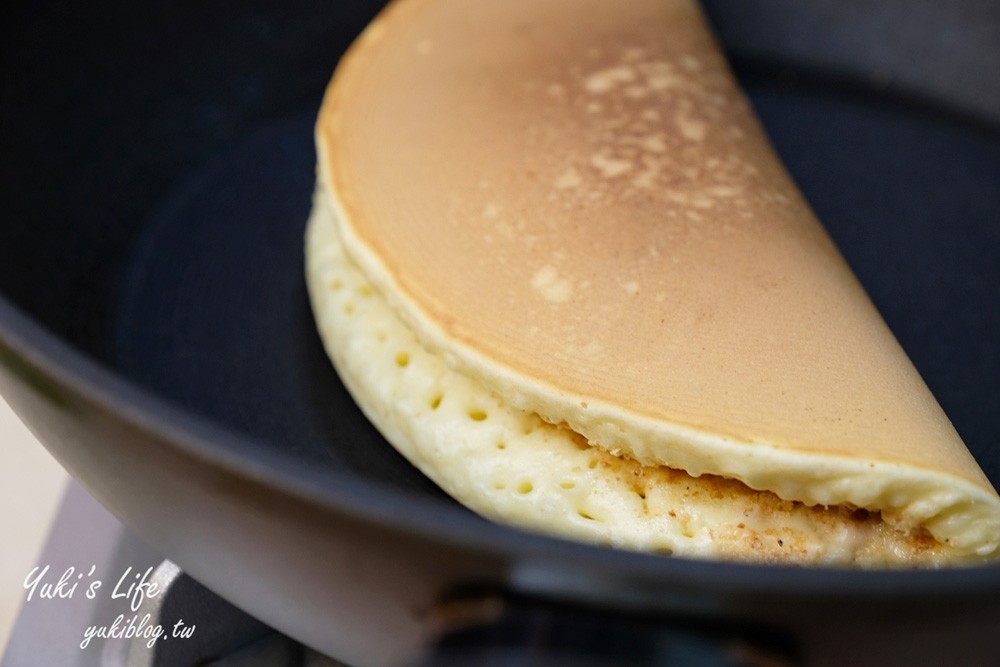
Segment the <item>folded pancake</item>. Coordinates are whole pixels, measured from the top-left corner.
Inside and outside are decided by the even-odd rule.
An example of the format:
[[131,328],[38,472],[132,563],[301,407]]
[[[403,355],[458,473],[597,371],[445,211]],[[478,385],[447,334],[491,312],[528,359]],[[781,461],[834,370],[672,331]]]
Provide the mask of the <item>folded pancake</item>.
[[407,0],[394,3],[365,31],[337,69],[317,123],[318,187],[307,247],[309,286],[322,337],[348,389],[388,440],[453,496],[484,515],[557,534],[624,547],[706,557],[842,564],[941,563],[990,557],[1000,544],[1000,500],[777,159],[725,64],[696,6],[687,0],[644,0],[635,2]]

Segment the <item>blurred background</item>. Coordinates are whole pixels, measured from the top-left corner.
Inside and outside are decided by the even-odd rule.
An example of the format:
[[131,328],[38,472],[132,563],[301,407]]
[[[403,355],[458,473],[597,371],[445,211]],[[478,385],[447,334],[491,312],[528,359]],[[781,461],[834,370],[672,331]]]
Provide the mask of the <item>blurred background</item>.
[[61,466],[55,461],[13,413],[4,400],[0,398],[0,485],[0,562],[0,656],[4,653],[14,620],[23,600],[23,580],[35,565],[68,478]]

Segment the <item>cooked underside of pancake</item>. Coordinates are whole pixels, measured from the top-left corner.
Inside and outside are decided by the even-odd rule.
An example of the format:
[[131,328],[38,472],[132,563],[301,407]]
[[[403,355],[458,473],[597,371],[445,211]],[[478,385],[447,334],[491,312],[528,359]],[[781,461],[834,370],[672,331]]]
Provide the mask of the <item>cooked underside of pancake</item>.
[[933,565],[954,562],[963,558],[921,529],[897,529],[879,513],[848,507],[812,507],[750,488],[741,482],[712,475],[695,476],[662,466],[647,466],[592,445],[566,426],[547,423],[537,415],[510,407],[481,383],[450,368],[444,359],[425,350],[343,250],[332,210],[320,191],[316,198],[307,238],[307,280],[321,337],[345,385],[370,420],[405,457],[458,501],[489,518],[545,533],[616,547],[699,558],[844,566]]

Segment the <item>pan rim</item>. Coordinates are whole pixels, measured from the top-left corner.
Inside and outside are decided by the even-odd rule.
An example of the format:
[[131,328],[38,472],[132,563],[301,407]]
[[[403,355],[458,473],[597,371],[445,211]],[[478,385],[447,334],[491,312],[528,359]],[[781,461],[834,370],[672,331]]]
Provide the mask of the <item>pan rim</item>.
[[955,597],[991,599],[1000,588],[1000,563],[934,570],[865,570],[703,561],[605,548],[556,538],[490,522],[462,508],[454,507],[326,466],[305,466],[292,455],[177,406],[167,399],[126,378],[80,350],[24,312],[0,292],[0,345],[78,399],[89,403],[143,432],[157,435],[180,454],[329,513],[394,532],[509,561],[513,566],[558,563],[561,569],[571,567],[643,586],[654,581],[659,589],[673,585],[684,591],[716,592],[728,596],[765,594],[801,598],[871,599],[889,597],[951,598]]

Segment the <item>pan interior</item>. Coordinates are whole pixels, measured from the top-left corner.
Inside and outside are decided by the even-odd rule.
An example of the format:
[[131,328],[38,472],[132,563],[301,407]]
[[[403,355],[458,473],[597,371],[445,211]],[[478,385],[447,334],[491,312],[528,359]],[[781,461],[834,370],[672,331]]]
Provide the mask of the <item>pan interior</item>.
[[132,250],[120,289],[113,333],[113,362],[121,372],[182,406],[295,456],[310,465],[334,465],[407,490],[446,496],[405,462],[358,412],[321,348],[304,288],[303,235],[314,183],[313,112],[306,112],[262,127],[197,171],[153,212]]
[[[156,206],[132,247],[117,297],[111,361],[121,372],[172,401],[315,465],[337,467],[403,490],[453,502],[401,458],[368,423],[339,382],[323,352],[314,327],[303,281],[303,233],[314,181],[313,112],[306,111],[255,130],[197,170]],[[1000,433],[991,412],[1000,397],[1000,370],[994,333],[1000,324],[997,302],[1000,273],[997,262],[1000,198],[993,176],[1000,173],[1000,141],[993,135],[893,101],[804,82],[791,86],[753,75],[743,81],[782,157],[994,484],[1000,477],[1000,456],[991,446]]]

